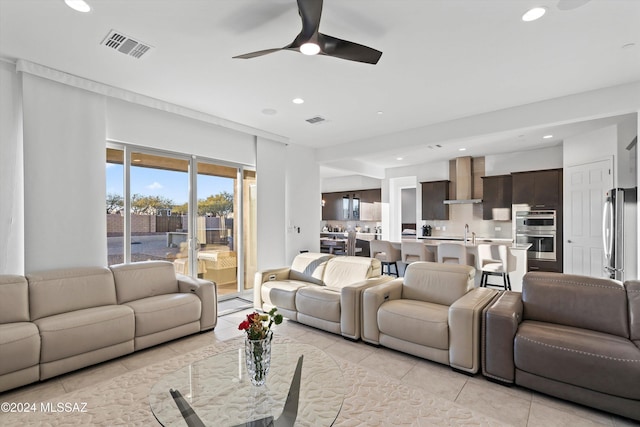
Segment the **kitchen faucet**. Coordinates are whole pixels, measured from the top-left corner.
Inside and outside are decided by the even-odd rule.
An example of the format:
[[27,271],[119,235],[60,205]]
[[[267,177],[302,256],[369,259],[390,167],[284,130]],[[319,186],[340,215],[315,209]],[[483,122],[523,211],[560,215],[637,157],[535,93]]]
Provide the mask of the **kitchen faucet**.
[[469,230],[469,226],[470,225],[466,224],[464,226],[464,242],[466,245],[467,241],[467,238]]

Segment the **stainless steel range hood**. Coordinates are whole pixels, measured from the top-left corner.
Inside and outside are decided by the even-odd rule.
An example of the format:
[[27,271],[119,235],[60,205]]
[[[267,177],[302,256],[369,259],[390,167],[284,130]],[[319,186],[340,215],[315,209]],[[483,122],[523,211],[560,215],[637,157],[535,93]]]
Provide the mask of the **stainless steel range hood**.
[[444,204],[473,204],[482,203],[482,199],[473,199],[472,196],[473,181],[472,174],[472,157],[469,156],[465,157],[459,157],[455,159],[455,177],[456,199],[446,200],[445,199]]

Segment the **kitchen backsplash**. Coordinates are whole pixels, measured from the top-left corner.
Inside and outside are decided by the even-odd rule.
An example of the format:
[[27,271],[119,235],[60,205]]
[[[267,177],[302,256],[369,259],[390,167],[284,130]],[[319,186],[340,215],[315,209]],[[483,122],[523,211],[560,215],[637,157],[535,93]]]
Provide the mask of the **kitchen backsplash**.
[[[426,221],[422,220],[418,221],[417,226],[417,231],[418,235],[422,235],[422,225],[428,225],[432,226],[432,236],[463,236],[465,223],[469,225],[469,238],[471,237],[471,233],[475,231],[477,237],[494,238],[512,238],[512,221],[504,221],[482,220],[482,204],[454,204],[449,206],[449,220]],[[382,222],[354,221],[321,221],[321,231],[326,227],[332,230],[336,228],[342,231],[355,230],[358,226],[361,232],[369,232],[374,233],[376,228],[381,229]]]
[[469,225],[469,238],[474,231],[477,237],[506,238],[512,238],[512,221],[504,221],[482,220],[482,204],[454,204],[449,206],[449,220],[427,221],[420,221],[418,228],[422,231],[422,225],[428,225],[432,226],[432,236],[462,236],[464,232],[465,223]]

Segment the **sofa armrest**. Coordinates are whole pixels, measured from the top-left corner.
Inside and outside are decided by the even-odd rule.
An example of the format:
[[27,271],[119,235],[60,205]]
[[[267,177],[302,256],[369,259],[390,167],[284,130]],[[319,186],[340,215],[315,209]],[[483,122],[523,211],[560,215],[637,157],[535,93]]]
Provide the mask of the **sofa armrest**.
[[348,338],[355,340],[360,339],[362,328],[362,294],[364,290],[387,282],[394,279],[390,276],[380,276],[344,286],[341,290],[341,298],[340,305],[341,311],[340,315],[341,331],[342,335]]
[[475,288],[456,301],[449,307],[448,317],[449,333],[449,365],[456,369],[475,374],[480,368],[480,356],[482,313],[484,308],[496,297],[498,291],[486,288]]
[[263,309],[263,302],[261,294],[261,290],[262,284],[269,281],[280,280],[285,280],[289,279],[290,267],[281,267],[283,268],[268,269],[256,272],[254,278],[254,285],[253,289],[254,297],[254,308],[261,310]]
[[213,282],[180,274],[176,274],[178,281],[179,291],[183,293],[195,293],[201,301],[202,308],[200,322],[200,330],[203,331],[215,328],[217,324],[217,285]]
[[509,383],[513,383],[515,379],[514,352],[514,340],[519,325],[522,320],[523,308],[521,293],[504,291],[495,301],[485,308],[483,315],[482,344],[482,373],[487,377]]
[[377,321],[377,312],[381,305],[386,301],[400,299],[402,295],[403,277],[365,289],[362,296],[362,313],[362,339],[367,342],[378,345],[379,343],[379,331]]

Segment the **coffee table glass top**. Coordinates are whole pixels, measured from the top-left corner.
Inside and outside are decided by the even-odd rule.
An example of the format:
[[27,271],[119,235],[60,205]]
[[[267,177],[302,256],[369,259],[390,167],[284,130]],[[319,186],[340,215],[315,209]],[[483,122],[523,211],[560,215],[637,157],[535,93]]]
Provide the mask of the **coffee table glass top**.
[[286,343],[288,344],[273,344],[270,371],[265,385],[259,387],[253,386],[247,376],[243,346],[233,351],[221,353],[199,361],[164,376],[152,387],[149,397],[151,409],[157,420],[164,426],[186,426],[185,422],[169,391],[171,389],[179,390],[196,413],[206,426],[234,426],[271,416],[277,418],[282,413],[299,356],[304,354],[296,426],[329,426],[333,424],[341,408],[344,397],[344,386],[342,372],[334,360],[321,350],[311,345]]

